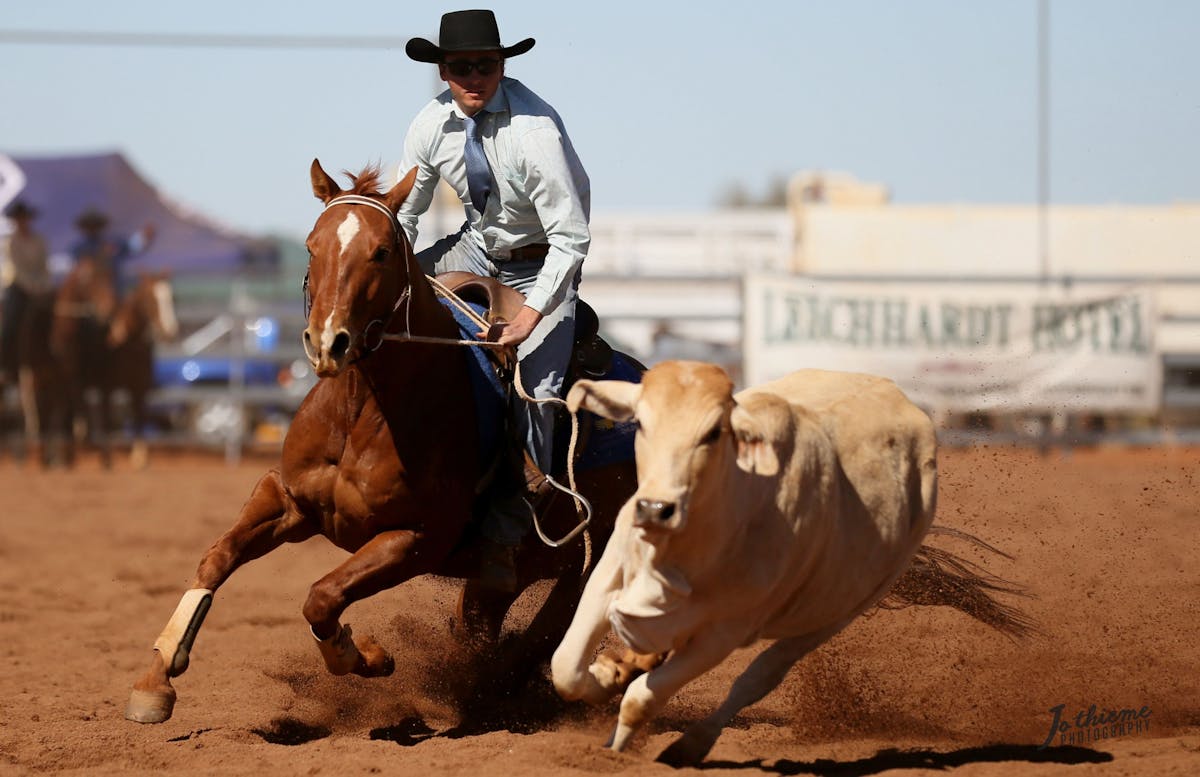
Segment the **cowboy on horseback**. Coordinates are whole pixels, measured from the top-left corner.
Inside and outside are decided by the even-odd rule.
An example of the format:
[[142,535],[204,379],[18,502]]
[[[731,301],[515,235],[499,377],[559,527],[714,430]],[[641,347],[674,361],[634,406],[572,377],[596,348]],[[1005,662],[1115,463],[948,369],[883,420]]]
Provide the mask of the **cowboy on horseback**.
[[53,283],[48,267],[48,250],[46,240],[33,229],[32,223],[39,212],[25,201],[18,200],[6,209],[5,214],[13,223],[14,229],[2,245],[0,269],[4,287],[0,331],[0,384],[14,380],[17,372],[18,359],[18,336],[33,304],[37,301],[48,297],[53,290]]
[[[556,111],[519,81],[505,76],[505,60],[529,51],[536,42],[531,38],[503,47],[492,10],[467,10],[442,15],[438,45],[418,37],[408,41],[405,52],[414,61],[437,64],[439,75],[450,87],[421,109],[407,133],[400,173],[417,168],[415,183],[397,216],[410,241],[416,241],[418,217],[430,207],[439,178],[446,181],[462,198],[466,219],[461,228],[416,255],[423,271],[430,275],[450,271],[463,271],[495,278],[525,294],[524,305],[513,319],[476,336],[516,348],[523,388],[535,399],[560,397],[571,354],[580,269],[589,247],[590,182]],[[493,501],[482,528],[486,542],[480,582],[501,590],[515,590],[514,552],[531,525],[532,511],[524,496],[524,484],[512,477]],[[554,410],[546,404],[527,403],[515,413],[518,431],[536,466],[547,474],[554,462]]]
[[103,212],[90,207],[78,216],[75,223],[82,236],[71,248],[71,256],[76,263],[85,257],[91,257],[112,274],[119,295],[127,292],[130,285],[123,271],[127,261],[148,249],[156,236],[156,227],[152,224],[148,224],[127,237],[115,237],[108,234],[109,219]]

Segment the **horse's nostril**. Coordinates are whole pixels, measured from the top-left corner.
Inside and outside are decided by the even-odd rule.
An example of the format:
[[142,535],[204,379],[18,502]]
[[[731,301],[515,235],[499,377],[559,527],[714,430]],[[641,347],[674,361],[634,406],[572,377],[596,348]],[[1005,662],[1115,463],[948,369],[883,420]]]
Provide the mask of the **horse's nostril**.
[[329,351],[330,356],[335,360],[343,358],[346,354],[350,346],[351,339],[348,332],[341,330],[334,338]]

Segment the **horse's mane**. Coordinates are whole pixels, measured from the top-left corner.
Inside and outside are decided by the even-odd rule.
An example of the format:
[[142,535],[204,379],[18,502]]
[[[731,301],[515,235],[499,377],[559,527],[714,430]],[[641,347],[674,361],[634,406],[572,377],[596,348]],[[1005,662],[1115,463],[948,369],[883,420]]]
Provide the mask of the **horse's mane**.
[[352,189],[347,193],[359,195],[378,195],[383,194],[381,178],[382,172],[380,164],[373,163],[366,166],[357,174],[346,171],[342,172],[351,179]]

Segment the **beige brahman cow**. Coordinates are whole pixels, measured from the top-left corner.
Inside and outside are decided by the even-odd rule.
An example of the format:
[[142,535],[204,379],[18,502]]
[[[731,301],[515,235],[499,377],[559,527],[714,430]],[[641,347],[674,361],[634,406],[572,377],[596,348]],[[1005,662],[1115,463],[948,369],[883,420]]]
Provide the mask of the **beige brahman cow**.
[[775,688],[795,662],[878,602],[905,570],[933,521],[936,495],[936,438],[931,422],[890,380],[866,375],[806,369],[734,396],[730,378],[717,366],[693,362],[665,362],[647,372],[642,383],[579,381],[568,395],[569,404],[617,421],[638,420],[636,443],[638,489],[623,508],[615,530],[585,588],[577,613],[552,661],[553,683],[562,697],[598,702],[612,695],[612,663],[591,658],[610,626],[629,647],[641,653],[671,653],[664,663],[636,679],[625,692],[610,746],[616,751],[681,688],[738,649],[761,639],[774,640],[736,680],[726,700],[710,717],[691,726],[659,759],[677,765],[701,762],[733,715]]

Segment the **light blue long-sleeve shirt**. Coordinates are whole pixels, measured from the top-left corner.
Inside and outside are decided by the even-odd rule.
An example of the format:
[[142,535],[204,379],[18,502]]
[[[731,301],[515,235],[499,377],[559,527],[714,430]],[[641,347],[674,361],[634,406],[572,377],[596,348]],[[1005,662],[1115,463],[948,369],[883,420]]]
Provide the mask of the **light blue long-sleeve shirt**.
[[439,178],[446,180],[462,201],[472,236],[487,254],[500,262],[508,259],[512,248],[546,242],[550,247],[534,288],[527,293],[526,305],[544,314],[559,305],[582,264],[590,244],[590,182],[556,111],[517,80],[505,77],[487,107],[479,131],[492,174],[492,192],[481,214],[471,204],[463,153],[465,134],[461,114],[448,89],[425,106],[413,121],[406,136],[399,176],[404,176],[415,166],[418,170],[413,189],[397,215],[411,243],[416,241],[418,217],[430,207]]

